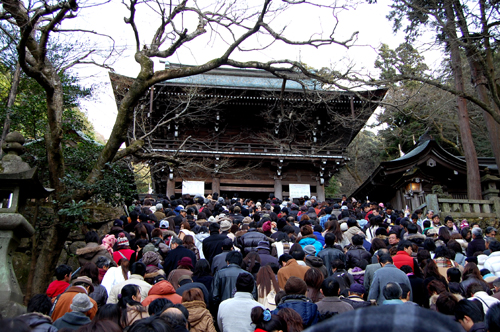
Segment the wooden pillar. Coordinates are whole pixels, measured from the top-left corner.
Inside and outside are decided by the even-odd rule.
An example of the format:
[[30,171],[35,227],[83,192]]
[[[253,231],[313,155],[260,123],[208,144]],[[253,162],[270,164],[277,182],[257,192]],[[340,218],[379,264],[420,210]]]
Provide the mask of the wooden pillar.
[[212,195],[215,192],[217,192],[219,195],[220,198],[220,178],[216,177],[212,177]]
[[282,200],[283,196],[282,195],[282,181],[281,177],[275,177],[274,182],[274,193],[275,197],[281,200]]
[[167,182],[167,190],[166,195],[167,195],[169,199],[171,195],[175,195],[175,179],[168,179]]
[[320,202],[324,202],[325,200],[325,189],[324,184],[321,184],[320,181],[317,181],[317,186],[316,184],[317,192],[317,201]]

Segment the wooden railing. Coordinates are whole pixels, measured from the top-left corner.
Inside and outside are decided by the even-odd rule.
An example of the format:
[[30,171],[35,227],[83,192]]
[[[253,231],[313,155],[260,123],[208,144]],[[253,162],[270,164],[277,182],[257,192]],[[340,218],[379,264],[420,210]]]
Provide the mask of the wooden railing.
[[500,197],[495,197],[488,200],[476,200],[460,199],[440,198],[434,194],[428,194],[426,197],[427,208],[441,214],[441,219],[449,215],[455,219],[466,218],[500,218]]

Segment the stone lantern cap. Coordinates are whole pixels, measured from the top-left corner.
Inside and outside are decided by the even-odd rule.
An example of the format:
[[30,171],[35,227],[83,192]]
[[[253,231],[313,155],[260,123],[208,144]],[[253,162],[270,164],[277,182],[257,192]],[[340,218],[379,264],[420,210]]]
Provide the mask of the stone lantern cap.
[[19,188],[22,197],[26,199],[31,198],[43,198],[48,196],[53,190],[44,188],[42,184],[38,179],[37,173],[38,169],[36,168],[30,168],[28,164],[22,160],[20,156],[24,151],[23,145],[25,141],[24,137],[18,132],[11,132],[6,137],[5,142],[2,146],[2,148],[6,154],[5,154],[0,162],[0,190],[3,189]]

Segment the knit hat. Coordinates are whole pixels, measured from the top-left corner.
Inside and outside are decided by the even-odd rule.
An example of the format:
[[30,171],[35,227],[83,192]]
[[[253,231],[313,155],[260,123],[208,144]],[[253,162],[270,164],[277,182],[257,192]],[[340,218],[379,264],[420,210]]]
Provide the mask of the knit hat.
[[169,224],[168,220],[163,219],[162,221],[161,219],[159,226],[161,229],[165,229],[169,228]]
[[151,265],[158,266],[159,260],[160,262],[159,256],[158,254],[152,251],[147,251],[149,252],[144,253],[142,259],[142,261],[146,266]]
[[316,253],[316,248],[312,245],[306,245],[303,249],[306,255],[315,255]]
[[460,229],[462,229],[466,227],[469,227],[469,224],[467,220],[465,219],[463,220],[462,221],[460,225]]
[[114,235],[108,234],[103,238],[102,243],[102,244],[112,256],[113,253],[113,247],[117,241]]
[[268,232],[271,231],[272,226],[271,225],[271,221],[267,221],[263,224],[262,228],[264,232]]
[[152,243],[148,243],[142,250],[144,256],[147,252],[155,252],[155,254],[158,249],[152,244]]
[[77,293],[73,298],[72,303],[69,308],[73,311],[85,313],[86,312],[93,308],[93,304],[90,300],[89,296],[87,294],[81,293]]
[[258,245],[256,249],[265,249],[270,250],[269,243],[268,241],[260,241],[259,240]]
[[227,220],[222,220],[220,224],[220,227],[221,231],[228,231],[231,227],[231,222]]
[[341,208],[341,210],[348,210],[348,207],[345,205],[344,204]]
[[125,237],[124,233],[119,233],[119,235],[117,239],[117,245],[120,246],[129,246],[129,242],[127,238]]
[[363,285],[357,283],[353,283],[350,287],[349,291],[353,293],[362,294],[364,294],[366,290],[365,289],[363,286]]
[[304,280],[301,279],[297,277],[291,276],[287,281],[285,285],[284,289],[287,295],[295,294],[304,295],[306,294],[307,290],[307,286]]
[[345,223],[343,223],[340,225],[340,229],[344,232],[348,230],[348,226],[347,223],[343,222]]
[[316,196],[312,196],[311,199],[311,200],[315,200],[316,201],[317,200]]
[[184,266],[188,267],[192,269],[193,267],[191,258],[187,257],[183,257],[180,261],[179,259],[177,266]]

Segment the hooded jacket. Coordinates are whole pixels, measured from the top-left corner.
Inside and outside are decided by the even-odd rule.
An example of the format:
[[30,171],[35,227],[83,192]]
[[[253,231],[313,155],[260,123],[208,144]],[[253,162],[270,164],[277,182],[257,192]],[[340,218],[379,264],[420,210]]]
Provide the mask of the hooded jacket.
[[287,295],[283,297],[277,307],[273,312],[274,314],[278,314],[279,310],[285,308],[289,308],[294,310],[301,316],[303,323],[304,329],[315,324],[319,321],[320,315],[317,305],[304,295],[293,294],[291,295]]
[[182,302],[183,306],[188,310],[189,314],[189,322],[191,327],[190,332],[216,332],[213,322],[212,316],[206,308],[205,302],[201,301],[191,301],[187,302]]
[[36,332],[56,332],[57,328],[52,325],[52,320],[50,317],[37,312],[28,313],[17,317],[16,318],[21,320],[27,324],[31,329],[31,331]]
[[105,247],[94,242],[90,242],[83,248],[77,249],[76,253],[77,257],[81,267],[88,262],[96,263],[100,256],[104,256],[113,261],[113,258]]
[[[82,293],[87,294],[86,290],[80,286],[72,286],[64,293],[60,296],[56,304],[53,312],[51,317],[54,322],[65,314],[71,311],[70,306],[72,303],[73,299],[78,293]],[[93,308],[88,311],[82,315],[86,315],[92,319],[93,319],[97,311],[98,307],[97,302],[90,297],[90,300],[93,304]]]
[[59,330],[65,328],[72,330],[77,330],[78,328],[91,322],[90,318],[85,315],[84,313],[78,312],[66,312],[62,317],[58,319],[54,322],[53,326]]
[[305,237],[303,237],[301,238],[299,242],[303,250],[306,245],[312,245],[315,247],[316,251],[315,257],[316,256],[317,256],[319,252],[323,249],[323,247],[319,241],[317,240],[315,236],[310,237],[309,235]]
[[325,278],[329,277],[328,276],[328,272],[324,264],[323,265],[323,261],[320,257],[312,256],[308,256],[305,258],[305,262],[307,266],[316,268],[320,270]]
[[346,254],[346,264],[348,269],[353,268],[362,260],[364,259],[369,263],[371,260],[371,254],[361,245],[350,247]]
[[164,280],[157,283],[150,289],[147,297],[143,300],[141,304],[146,307],[155,300],[159,298],[164,298],[173,302],[171,303],[177,304],[182,302],[182,297],[176,293],[175,289],[170,282]]

